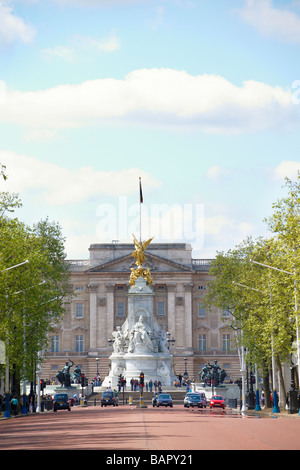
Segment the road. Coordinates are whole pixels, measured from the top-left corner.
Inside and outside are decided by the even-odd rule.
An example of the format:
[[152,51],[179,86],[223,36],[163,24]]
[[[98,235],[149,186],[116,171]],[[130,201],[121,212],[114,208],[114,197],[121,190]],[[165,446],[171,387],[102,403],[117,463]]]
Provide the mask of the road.
[[58,450],[65,449],[74,450],[78,449],[116,451],[120,450],[133,451],[151,451],[227,450],[300,450],[300,417],[247,417],[220,410],[212,411],[208,410],[186,409],[181,406],[170,408],[140,408],[125,406],[102,408],[98,407],[73,407],[71,412],[61,410],[56,413],[50,412],[0,420],[0,450]]

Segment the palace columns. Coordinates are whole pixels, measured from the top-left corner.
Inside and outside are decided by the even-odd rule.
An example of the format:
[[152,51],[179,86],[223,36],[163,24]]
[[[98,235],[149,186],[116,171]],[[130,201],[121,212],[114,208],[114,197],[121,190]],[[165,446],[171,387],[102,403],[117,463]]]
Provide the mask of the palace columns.
[[97,297],[98,283],[92,283],[87,285],[89,292],[89,304],[90,304],[89,308],[90,314],[90,344],[89,349],[92,350],[96,349],[97,345]]

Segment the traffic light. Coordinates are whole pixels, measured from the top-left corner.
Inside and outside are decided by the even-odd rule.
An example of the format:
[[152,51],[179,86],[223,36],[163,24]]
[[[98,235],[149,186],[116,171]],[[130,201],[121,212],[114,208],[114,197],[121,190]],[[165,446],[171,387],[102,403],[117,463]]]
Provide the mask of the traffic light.
[[46,386],[44,379],[41,379],[40,382],[40,390],[43,391]]
[[140,374],[140,384],[143,388],[144,386],[144,374],[142,371]]
[[81,374],[81,385],[82,387],[85,386],[85,375],[83,374]]
[[118,386],[121,387],[122,379],[121,373],[118,378]]

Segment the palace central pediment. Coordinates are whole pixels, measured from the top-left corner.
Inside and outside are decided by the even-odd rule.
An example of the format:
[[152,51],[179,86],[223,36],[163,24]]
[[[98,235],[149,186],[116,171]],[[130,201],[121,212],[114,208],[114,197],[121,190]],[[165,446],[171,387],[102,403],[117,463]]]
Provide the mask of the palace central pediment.
[[[150,253],[146,255],[146,261],[142,267],[150,268],[151,272],[195,272],[195,270],[188,266],[187,266]],[[86,270],[85,273],[96,273],[100,272],[102,273],[106,272],[107,273],[126,272],[130,273],[131,268],[136,268],[135,262],[135,258],[130,255],[126,255],[121,257],[95,266]]]

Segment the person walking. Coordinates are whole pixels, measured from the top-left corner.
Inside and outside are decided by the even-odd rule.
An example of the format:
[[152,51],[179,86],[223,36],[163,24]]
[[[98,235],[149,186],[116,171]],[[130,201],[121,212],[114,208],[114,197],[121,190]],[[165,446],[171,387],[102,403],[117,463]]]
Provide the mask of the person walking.
[[14,396],[11,401],[12,413],[13,415],[17,415],[18,413],[18,401],[16,397],[17,396]]

